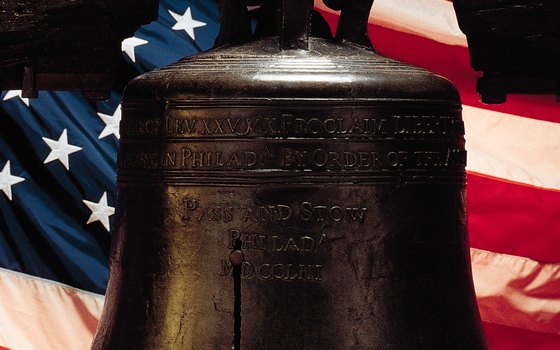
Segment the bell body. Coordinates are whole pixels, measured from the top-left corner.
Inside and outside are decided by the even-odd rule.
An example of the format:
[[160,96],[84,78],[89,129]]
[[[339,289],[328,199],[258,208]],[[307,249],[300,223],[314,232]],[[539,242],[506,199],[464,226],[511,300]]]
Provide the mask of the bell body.
[[447,80],[350,44],[337,44],[311,37],[308,50],[277,50],[277,38],[264,38],[252,43],[213,50],[144,75],[129,84],[124,97],[119,157],[117,219],[106,304],[93,349],[365,349],[404,350],[435,349],[486,349],[472,284],[465,218],[465,154],[460,102],[455,89]]

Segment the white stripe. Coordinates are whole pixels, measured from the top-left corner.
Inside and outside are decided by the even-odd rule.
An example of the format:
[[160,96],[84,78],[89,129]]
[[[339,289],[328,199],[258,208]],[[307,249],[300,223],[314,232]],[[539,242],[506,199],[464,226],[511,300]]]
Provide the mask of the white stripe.
[[60,349],[71,350],[82,350],[89,349],[101,312],[104,299],[103,296],[83,291],[66,285],[4,269],[0,269],[0,345],[15,350],[56,350]]
[[471,249],[471,257],[473,272],[473,277],[478,304],[482,320],[486,322],[511,327],[552,334],[560,334],[560,300],[557,293],[560,289],[560,264],[549,264],[539,263],[531,259],[475,249]]
[[[459,28],[455,12],[451,2],[444,0],[375,0],[372,9],[369,22],[398,31],[412,34],[420,36],[446,44],[467,47],[466,37]],[[335,13],[322,4],[322,2],[317,2],[316,7],[324,11]],[[375,45],[375,36],[373,40]]]
[[511,181],[547,189],[560,190],[560,124],[521,117],[519,116],[467,106],[463,106],[463,117],[465,121],[468,159],[467,170]]

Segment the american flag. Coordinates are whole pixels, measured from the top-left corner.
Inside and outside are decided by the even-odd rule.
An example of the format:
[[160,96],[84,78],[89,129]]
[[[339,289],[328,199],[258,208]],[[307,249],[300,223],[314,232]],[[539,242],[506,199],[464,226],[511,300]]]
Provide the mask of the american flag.
[[[510,95],[506,103],[499,105],[482,105],[475,89],[477,74],[470,66],[466,39],[458,27],[451,0],[376,0],[369,22],[370,36],[378,53],[430,70],[451,80],[460,90],[466,129],[468,160],[467,202],[473,276],[484,327],[492,350],[560,349],[560,106],[553,96]],[[120,95],[114,91],[109,101],[92,104],[75,92],[40,92],[37,99],[23,99],[19,91],[3,91],[0,101],[0,349],[88,349],[100,316],[107,279],[110,234],[114,218],[116,167],[120,114]],[[159,19],[140,28],[134,36],[122,42],[123,57],[139,74],[211,48],[219,29],[218,7],[214,1],[190,0],[184,1],[160,0]],[[338,15],[317,1],[316,6],[331,26],[336,26]]]

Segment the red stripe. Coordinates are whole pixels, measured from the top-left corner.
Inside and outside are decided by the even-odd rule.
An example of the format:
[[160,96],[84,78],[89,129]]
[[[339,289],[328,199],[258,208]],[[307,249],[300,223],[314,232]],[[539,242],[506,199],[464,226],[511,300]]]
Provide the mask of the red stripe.
[[540,189],[489,178],[474,174],[469,174],[467,184],[467,203],[469,223],[470,242],[472,247],[502,253],[526,257],[543,262],[560,262],[560,192]]
[[483,324],[485,330],[489,346],[491,350],[556,350],[560,349],[560,335],[556,335],[522,330],[522,329],[506,327],[487,323]]
[[[560,122],[560,106],[553,95],[508,95],[506,103],[498,105],[484,105],[479,100],[479,96],[476,90],[476,78],[482,74],[471,69],[468,49],[464,47],[447,45],[425,38],[370,24],[369,29],[370,37],[379,53],[388,57],[403,61],[418,67],[422,67],[448,78],[456,85],[460,92],[463,103],[473,106],[531,118],[556,122]],[[333,29],[338,21],[338,16],[332,13],[322,12],[325,18]]]

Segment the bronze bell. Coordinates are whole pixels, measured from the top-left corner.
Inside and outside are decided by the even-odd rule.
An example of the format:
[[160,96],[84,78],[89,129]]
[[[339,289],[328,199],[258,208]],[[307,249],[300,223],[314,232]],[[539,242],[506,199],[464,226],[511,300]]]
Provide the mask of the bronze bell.
[[365,45],[365,24],[373,0],[344,1],[337,40],[308,36],[312,0],[280,0],[280,32],[277,36],[255,37],[250,34],[243,1],[222,0],[223,23],[218,43],[225,45],[139,77],[129,84],[123,98],[118,174],[117,214],[106,303],[92,349],[190,349],[303,350],[307,349],[462,350],[486,349],[472,283],[465,215],[465,153],[460,101],[455,87],[443,78],[379,55]]

